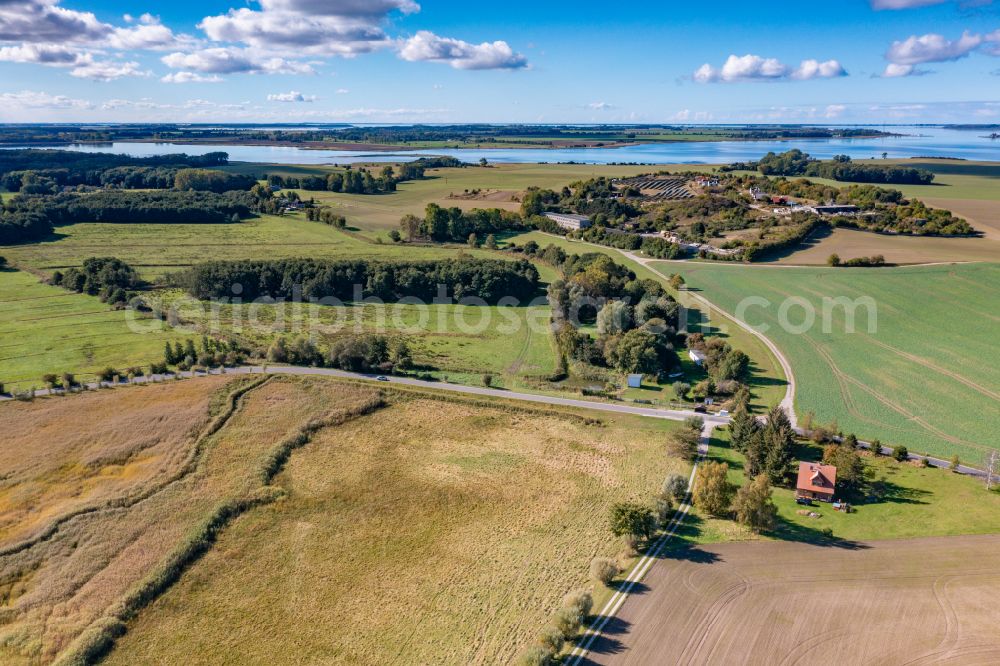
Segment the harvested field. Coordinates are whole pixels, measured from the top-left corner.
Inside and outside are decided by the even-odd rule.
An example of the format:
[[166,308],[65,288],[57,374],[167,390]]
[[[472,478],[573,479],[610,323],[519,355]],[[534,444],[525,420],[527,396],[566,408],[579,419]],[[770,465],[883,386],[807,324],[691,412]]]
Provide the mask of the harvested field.
[[653,566],[646,580],[648,592],[630,597],[621,610],[613,633],[598,642],[589,664],[809,664],[820,663],[895,664],[995,664],[1000,662],[1000,607],[995,602],[1000,592],[1000,536],[936,538],[850,544],[839,547],[781,543],[733,543],[683,551]]
[[[826,265],[830,255],[836,253],[845,261],[852,258],[882,255],[888,263],[905,264],[948,262],[959,262],[1000,261],[1000,233],[994,232],[994,238],[955,238],[878,234],[850,229],[840,228],[807,240],[798,250],[782,254],[776,258],[776,263],[802,265]],[[973,223],[976,228],[990,234],[985,225]],[[976,202],[985,206],[997,207],[996,203]]]
[[287,495],[282,501],[254,510],[233,523],[209,553],[166,594],[139,615],[108,660],[109,664],[164,663],[420,663],[449,664],[510,663],[544,624],[568,589],[585,585],[589,561],[595,555],[613,556],[619,547],[603,522],[611,501],[646,497],[668,471],[682,466],[665,458],[660,443],[669,424],[635,419],[609,420],[603,428],[556,412],[518,411],[461,400],[431,400],[428,393],[388,393],[389,407],[339,427],[322,430],[309,445],[296,452],[277,482]]
[[[174,391],[204,391],[194,402],[202,407],[186,408],[194,422],[184,424],[163,415],[163,438],[174,437],[172,456],[182,457],[184,461],[133,485],[111,484],[110,489],[91,489],[92,503],[76,507],[76,515],[60,521],[57,530],[33,530],[42,536],[0,550],[0,577],[4,593],[0,634],[0,662],[7,664],[45,664],[60,656],[88,653],[115,632],[121,620],[148,604],[212,539],[216,529],[241,510],[275,498],[275,491],[266,489],[275,449],[307,423],[365,408],[377,395],[369,389],[344,386],[329,395],[304,382],[248,380],[236,380],[246,393],[232,403],[225,401],[214,421],[200,437],[177,437],[174,428],[186,434],[209,417],[209,398],[222,380],[189,382],[198,388],[188,388],[183,382],[102,392],[92,397],[50,399],[53,404],[65,405],[63,414],[45,414],[54,421],[47,434],[50,440],[71,439],[79,432],[85,439],[111,434],[95,421],[131,399],[131,392],[149,394],[148,400],[169,402]],[[38,419],[50,400],[30,405],[3,405],[4,415],[23,430]],[[105,442],[112,453],[140,446],[151,436],[137,421],[134,429],[139,439]],[[71,510],[56,491],[41,496],[62,511]],[[80,461],[100,457],[100,449],[91,447]],[[151,419],[150,413],[139,410],[136,419]],[[21,439],[8,439],[9,446],[18,447]]]

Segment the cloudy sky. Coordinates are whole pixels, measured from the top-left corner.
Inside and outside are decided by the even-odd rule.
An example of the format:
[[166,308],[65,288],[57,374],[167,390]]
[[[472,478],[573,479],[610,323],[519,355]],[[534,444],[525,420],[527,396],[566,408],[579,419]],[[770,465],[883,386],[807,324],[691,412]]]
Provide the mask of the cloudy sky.
[[0,121],[487,122],[1000,122],[1000,3],[989,0],[840,0],[836,2],[727,2],[700,3],[507,0],[501,3],[446,0],[177,0],[169,2],[102,0],[0,0]]

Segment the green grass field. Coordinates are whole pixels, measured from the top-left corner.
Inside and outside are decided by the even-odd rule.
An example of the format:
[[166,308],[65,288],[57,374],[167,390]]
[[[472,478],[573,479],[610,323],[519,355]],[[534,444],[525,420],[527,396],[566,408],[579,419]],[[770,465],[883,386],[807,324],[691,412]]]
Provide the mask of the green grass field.
[[[388,260],[427,259],[454,256],[455,251],[440,247],[375,244],[319,223],[307,221],[303,213],[281,216],[264,216],[233,224],[208,225],[198,224],[119,224],[87,223],[59,227],[53,240],[32,244],[0,248],[0,252],[12,262],[27,268],[48,273],[61,268],[80,265],[86,258],[94,256],[115,256],[135,266],[145,280],[155,280],[164,274],[205,261],[296,257],[341,258],[376,257]],[[469,251],[486,257],[488,252]]]
[[[184,333],[143,333],[130,330],[129,317],[136,316],[134,312],[114,311],[95,297],[74,293],[40,282],[38,278],[28,273],[11,270],[0,271],[0,380],[9,389],[43,388],[42,374],[73,372],[81,379],[94,380],[93,373],[110,366],[120,369],[134,365],[143,365],[162,360],[164,341],[168,339],[183,339]],[[152,323],[148,319],[137,322],[143,327]]]
[[[851,515],[835,511],[830,504],[818,503],[806,508],[796,503],[794,490],[790,488],[774,488],[773,498],[778,510],[778,528],[765,537],[793,541],[824,542],[823,530],[830,527],[835,538],[851,541],[865,541],[930,536],[947,536],[997,533],[1000,529],[1000,492],[987,492],[980,480],[941,469],[919,467],[914,463],[899,463],[888,457],[866,457],[872,480],[886,479],[887,494],[879,501],[857,505]],[[695,510],[688,537],[694,542],[703,543],[755,538],[750,532],[728,520],[715,519]],[[719,430],[714,433],[708,458],[729,464],[731,482],[737,485],[745,484],[744,456],[730,447],[728,431]],[[822,458],[822,449],[810,443],[799,447],[797,460],[817,461]],[[801,509],[820,514],[820,518],[798,515]]]
[[[771,325],[766,334],[783,350],[794,368],[797,383],[796,406],[800,416],[812,410],[821,422],[836,421],[842,430],[946,457],[957,453],[970,462],[979,463],[985,447],[995,445],[1000,385],[994,364],[997,314],[1000,309],[1000,292],[991,286],[1000,282],[1000,264],[979,264],[881,269],[782,268],[700,264],[684,265],[657,263],[656,268],[665,273],[680,270],[690,286],[732,314],[746,297],[762,297],[772,304],[768,307],[754,306],[745,312],[748,322]],[[823,298],[872,298],[877,306],[877,332],[869,333],[866,309],[859,308],[855,333],[847,333],[844,307],[833,308],[829,333],[822,330]],[[780,305],[789,297],[804,299],[817,313],[816,324],[802,335],[789,332],[778,326]],[[786,318],[794,325],[803,322],[803,308],[795,305]]]

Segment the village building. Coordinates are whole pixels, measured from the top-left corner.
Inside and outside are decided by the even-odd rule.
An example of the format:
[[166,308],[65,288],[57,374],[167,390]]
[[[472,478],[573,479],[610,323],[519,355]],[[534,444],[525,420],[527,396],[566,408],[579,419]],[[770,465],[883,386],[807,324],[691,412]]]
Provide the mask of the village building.
[[704,365],[706,358],[705,354],[700,351],[692,349],[688,353],[690,360],[700,367]]
[[837,473],[837,467],[815,463],[801,462],[799,469],[796,488],[796,498],[826,502],[834,502]]
[[543,215],[562,228],[573,231],[577,231],[592,227],[592,222],[587,216],[572,214],[556,213],[550,212]]

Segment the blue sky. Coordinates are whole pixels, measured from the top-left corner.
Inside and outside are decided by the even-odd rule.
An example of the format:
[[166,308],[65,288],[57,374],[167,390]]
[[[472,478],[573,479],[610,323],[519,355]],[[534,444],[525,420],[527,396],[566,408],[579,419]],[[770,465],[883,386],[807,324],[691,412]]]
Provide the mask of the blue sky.
[[141,4],[111,0],[0,0],[0,121],[487,122],[818,122],[1000,122],[1000,4],[984,0],[843,0],[839,2],[737,2],[691,3],[649,2],[614,3],[511,0],[501,3],[436,0],[267,0],[240,2],[213,0]]

